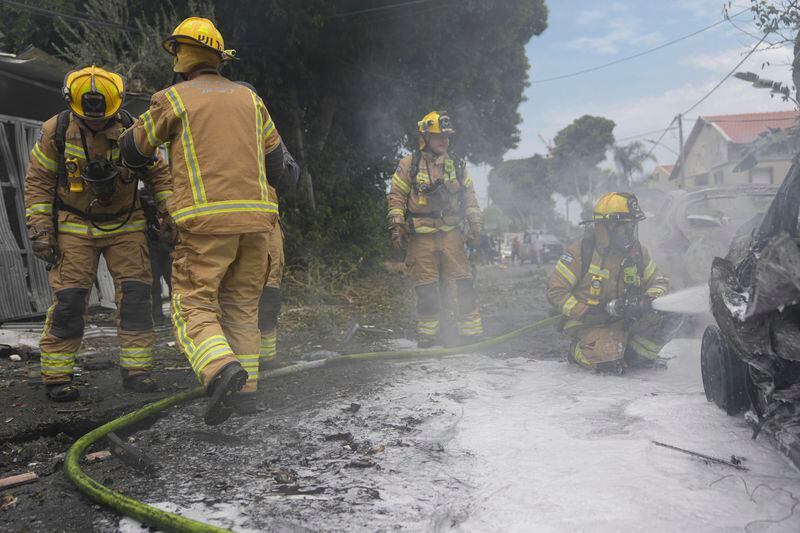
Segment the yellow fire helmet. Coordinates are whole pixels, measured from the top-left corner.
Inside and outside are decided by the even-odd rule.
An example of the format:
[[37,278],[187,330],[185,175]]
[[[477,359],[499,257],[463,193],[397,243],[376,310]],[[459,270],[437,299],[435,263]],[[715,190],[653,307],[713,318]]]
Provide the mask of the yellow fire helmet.
[[452,134],[456,133],[452,127],[450,119],[446,111],[432,111],[423,117],[417,124],[419,133],[424,134],[429,133]]
[[425,148],[427,136],[429,134],[453,134],[456,132],[452,127],[450,119],[446,111],[432,111],[423,117],[417,124],[417,128],[420,135],[418,143],[420,151]]
[[124,100],[125,89],[123,77],[93,65],[82,69],[71,71],[66,75],[62,91],[64,97],[73,113],[82,118],[92,120],[99,120],[111,118],[118,112]]
[[623,192],[612,192],[604,195],[598,200],[595,206],[593,216],[593,220],[581,222],[584,224],[595,222],[602,222],[609,221],[613,222],[628,221],[633,221],[637,222],[646,219],[645,215],[639,205],[638,200],[633,193]]
[[177,48],[179,44],[183,44],[203,47],[211,49],[219,53],[222,61],[234,59],[236,54],[236,50],[226,50],[224,47],[224,41],[222,35],[211,20],[205,18],[195,17],[189,17],[181,22],[175,29],[172,34],[163,41],[162,45],[166,51],[172,55],[177,55]]

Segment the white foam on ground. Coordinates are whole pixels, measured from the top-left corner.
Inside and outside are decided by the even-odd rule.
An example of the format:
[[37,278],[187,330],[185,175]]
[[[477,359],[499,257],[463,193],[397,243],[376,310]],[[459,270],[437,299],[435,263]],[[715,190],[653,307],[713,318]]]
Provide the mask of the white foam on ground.
[[[729,417],[704,398],[699,369],[698,341],[674,341],[663,355],[676,356],[667,371],[648,371],[622,377],[600,376],[556,362],[536,362],[503,388],[498,388],[491,377],[471,374],[477,397],[467,400],[455,444],[473,455],[476,468],[471,483],[480,486],[463,527],[467,531],[590,531],[594,532],[647,531],[699,532],[704,531],[800,531],[800,509],[793,513],[800,496],[800,474],[762,438],[752,442],[750,428],[739,418]],[[653,445],[652,439],[726,459],[732,454],[745,458],[749,472],[742,472]]]
[[[669,344],[662,355],[672,358],[668,370],[635,371],[621,377],[599,375],[562,363],[517,357],[505,360],[479,355],[397,363],[405,368],[401,377],[374,397],[363,399],[362,412],[390,407],[397,413],[413,413],[418,406],[438,406],[433,415],[402,438],[413,446],[387,448],[380,460],[392,468],[362,472],[376,480],[380,500],[353,498],[352,514],[327,516],[317,508],[293,507],[290,521],[299,529],[344,530],[424,530],[573,532],[738,532],[755,533],[800,531],[800,474],[763,436],[753,442],[750,429],[741,417],[729,417],[704,398],[699,367],[699,340],[679,340]],[[207,505],[200,494],[184,509],[164,502],[155,506],[237,531],[273,523],[274,518],[260,516],[264,501]],[[744,459],[747,473],[653,445],[653,439],[727,460],[733,454]],[[126,533],[141,532],[135,520],[123,519],[119,529]]]
[[[185,517],[203,522],[219,527],[230,529],[240,533],[257,533],[261,530],[247,528],[248,519],[239,506],[227,503],[216,503],[212,504],[198,503],[185,507],[168,502],[159,502],[157,503],[149,503],[149,505],[168,512],[180,514]],[[146,529],[142,524],[131,518],[126,517],[119,521],[119,533],[140,533]]]

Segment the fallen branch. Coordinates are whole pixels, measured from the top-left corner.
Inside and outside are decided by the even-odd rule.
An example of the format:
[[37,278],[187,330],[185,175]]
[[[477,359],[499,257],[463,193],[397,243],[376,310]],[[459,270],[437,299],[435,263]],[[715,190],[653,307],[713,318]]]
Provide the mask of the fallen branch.
[[31,472],[27,472],[27,473],[16,475],[11,476],[0,479],[0,490],[9,489],[21,485],[33,482],[38,480],[38,474]]
[[78,408],[74,409],[62,409],[56,410],[57,415],[58,414],[70,414],[86,412],[90,411],[90,408]]
[[735,468],[739,470],[748,471],[749,469],[734,461],[738,461],[740,460],[733,455],[731,461],[726,460],[685,449],[674,446],[656,441],[652,441],[655,445],[663,447],[710,461],[719,464],[721,464]]

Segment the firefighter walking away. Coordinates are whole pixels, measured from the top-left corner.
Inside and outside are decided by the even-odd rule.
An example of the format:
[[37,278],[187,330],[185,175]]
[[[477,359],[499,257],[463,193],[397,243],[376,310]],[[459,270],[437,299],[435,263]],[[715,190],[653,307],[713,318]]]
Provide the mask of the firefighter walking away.
[[173,70],[185,80],[153,95],[150,107],[121,138],[121,149],[125,163],[135,168],[145,164],[160,145],[169,141],[174,193],[169,206],[179,235],[174,254],[172,281],[172,316],[176,339],[210,398],[203,418],[208,425],[223,423],[240,404],[243,411],[251,411],[258,380],[260,337],[258,326],[258,301],[265,283],[271,231],[276,228],[277,206],[269,191],[269,180],[281,177],[284,163],[280,137],[262,99],[250,89],[224,78],[218,71],[223,62],[233,59],[235,51],[225,49],[222,35],[209,19],[193,17],[184,20],[163,43],[164,49],[175,57]]
[[592,220],[583,222],[586,226],[584,237],[573,243],[560,258],[548,281],[547,296],[549,301],[563,316],[562,329],[572,340],[569,355],[569,361],[598,371],[621,374],[628,367],[652,366],[657,360],[659,352],[675,334],[682,323],[679,316],[660,313],[652,309],[651,302],[667,293],[670,283],[638,240],[637,224],[645,217],[633,193],[613,192],[600,197],[595,207]]
[[465,237],[477,243],[483,231],[483,224],[471,178],[466,174],[464,161],[449,154],[450,136],[455,133],[448,114],[434,111],[424,116],[418,123],[418,150],[400,161],[392,178],[388,204],[388,213],[392,242],[396,248],[406,248],[406,267],[413,281],[417,300],[418,344],[421,349],[440,343],[441,323],[440,282],[454,282],[457,302],[456,311],[460,341],[464,343],[475,342],[484,335],[469,261],[466,252]]

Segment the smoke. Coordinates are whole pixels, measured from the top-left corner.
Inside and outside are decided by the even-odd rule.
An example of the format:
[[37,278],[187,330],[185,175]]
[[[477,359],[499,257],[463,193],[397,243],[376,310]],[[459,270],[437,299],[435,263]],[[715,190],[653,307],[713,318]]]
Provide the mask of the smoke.
[[777,186],[757,186],[747,185],[702,189],[688,192],[680,190],[665,194],[641,195],[640,201],[649,218],[640,224],[640,239],[664,273],[670,278],[673,289],[706,284],[714,257],[726,257],[733,242],[748,238],[763,216],[776,191]]

